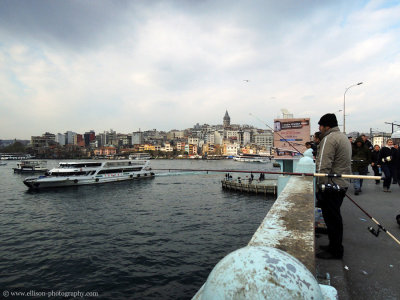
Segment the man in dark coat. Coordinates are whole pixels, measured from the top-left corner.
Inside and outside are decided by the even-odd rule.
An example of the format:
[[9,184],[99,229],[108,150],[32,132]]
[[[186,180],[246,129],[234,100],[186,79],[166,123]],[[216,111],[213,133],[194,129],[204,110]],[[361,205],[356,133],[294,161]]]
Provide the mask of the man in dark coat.
[[[318,193],[318,198],[324,219],[327,226],[329,245],[319,246],[323,252],[317,253],[317,257],[323,259],[342,259],[344,250],[342,243],[343,235],[343,224],[340,209],[349,184],[347,179],[340,177],[332,178],[318,177],[317,181]],[[341,133],[336,118],[335,114],[325,114],[319,121],[319,128],[321,132],[321,141],[318,147],[316,162],[316,169],[318,173],[335,174],[351,174],[351,146],[345,134]]]
[[[368,166],[371,162],[371,152],[364,143],[363,139],[360,137],[358,137],[352,146],[352,173],[355,175],[367,175],[368,171]],[[354,187],[354,192],[357,196],[361,191],[363,183],[363,179],[353,179]]]
[[362,134],[361,137],[363,141],[365,146],[372,152],[373,150],[373,146],[370,140],[367,140],[369,139],[365,136],[367,135]]

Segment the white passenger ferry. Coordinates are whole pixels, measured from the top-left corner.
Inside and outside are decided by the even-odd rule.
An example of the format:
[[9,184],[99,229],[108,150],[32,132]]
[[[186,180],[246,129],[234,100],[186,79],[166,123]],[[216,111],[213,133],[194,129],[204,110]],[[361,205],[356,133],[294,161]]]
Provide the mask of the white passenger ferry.
[[263,156],[252,154],[240,154],[233,157],[233,160],[241,162],[251,162],[262,163],[266,163],[271,161],[271,158],[267,156]]
[[17,163],[17,167],[13,169],[15,174],[16,173],[44,173],[48,171],[47,167],[47,163],[46,161],[36,160],[26,160]]
[[129,155],[129,159],[143,160],[147,160],[151,159],[151,155],[148,153],[136,153]]
[[24,184],[31,189],[38,189],[60,187],[94,184],[98,184],[110,182],[147,178],[151,178],[155,175],[148,166],[150,161],[140,160],[111,160],[113,161],[95,162],[91,161],[83,162],[60,162],[58,167],[52,169],[44,175],[37,177],[32,177],[24,179]]

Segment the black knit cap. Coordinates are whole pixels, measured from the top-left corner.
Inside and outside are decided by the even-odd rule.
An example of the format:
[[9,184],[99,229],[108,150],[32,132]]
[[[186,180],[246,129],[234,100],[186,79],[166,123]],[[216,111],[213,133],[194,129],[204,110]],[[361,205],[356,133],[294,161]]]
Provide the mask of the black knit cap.
[[325,126],[329,126],[331,128],[338,126],[338,121],[337,123],[336,115],[331,113],[330,113],[323,115],[318,123],[320,125]]

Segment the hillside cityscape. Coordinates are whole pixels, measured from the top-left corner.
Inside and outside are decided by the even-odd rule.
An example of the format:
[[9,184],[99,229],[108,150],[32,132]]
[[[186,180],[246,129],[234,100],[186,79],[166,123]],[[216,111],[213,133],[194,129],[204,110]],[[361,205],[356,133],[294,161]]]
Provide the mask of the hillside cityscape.
[[[77,133],[69,130],[64,133],[56,133],[46,132],[39,136],[32,136],[30,140],[0,140],[0,153],[26,153],[39,158],[52,158],[56,159],[71,158],[89,158],[128,157],[131,153],[146,152],[156,158],[189,157],[193,158],[202,157],[234,156],[240,153],[247,154],[274,155],[274,132],[270,129],[262,129],[247,125],[232,124],[228,111],[226,111],[221,124],[217,125],[202,124],[198,123],[191,128],[181,130],[159,131],[155,129],[128,133],[118,133],[112,129],[100,133],[90,130],[84,133]],[[383,145],[392,133],[376,132],[371,129],[367,134],[373,144]],[[348,136],[356,137],[361,134],[357,132],[350,132]]]

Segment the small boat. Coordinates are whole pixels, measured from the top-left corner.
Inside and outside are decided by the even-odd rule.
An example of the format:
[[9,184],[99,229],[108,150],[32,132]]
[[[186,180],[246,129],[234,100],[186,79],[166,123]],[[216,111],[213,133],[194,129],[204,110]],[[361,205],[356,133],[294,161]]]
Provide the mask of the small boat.
[[26,178],[23,182],[28,188],[37,190],[47,188],[52,188],[74,186],[94,184],[99,184],[118,181],[131,180],[135,180],[145,178],[153,178],[155,175],[148,166],[150,161],[138,160],[109,160],[111,161],[95,162],[91,161],[83,162],[60,162],[58,167],[52,169],[43,176]]
[[5,162],[0,162],[0,166],[4,166],[8,164]]
[[47,166],[47,161],[39,160],[25,160],[27,161],[22,161],[17,163],[17,167],[13,169],[15,174],[16,173],[44,173],[48,171]]
[[241,162],[251,162],[262,163],[266,163],[271,161],[270,157],[253,154],[240,154],[233,157],[233,160]]
[[129,155],[129,159],[134,160],[147,160],[151,159],[151,155],[148,153],[136,153]]

